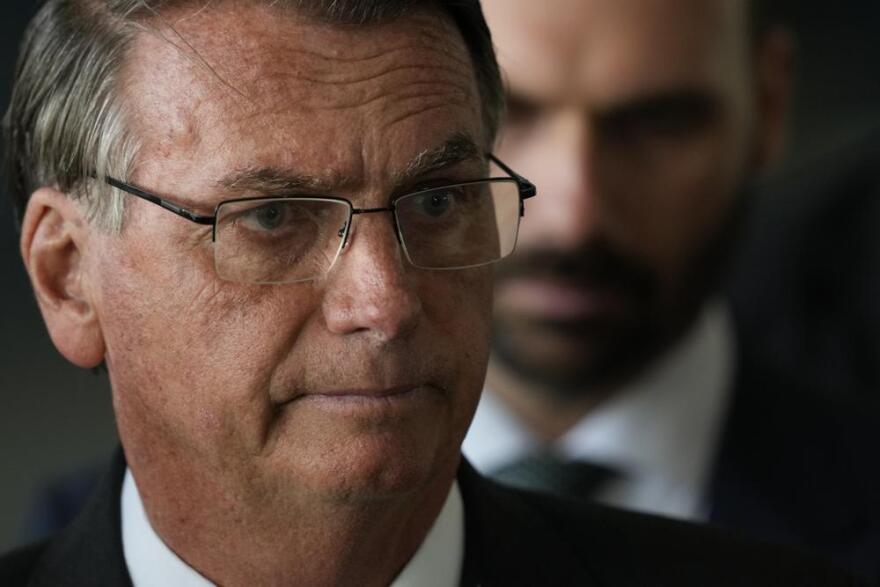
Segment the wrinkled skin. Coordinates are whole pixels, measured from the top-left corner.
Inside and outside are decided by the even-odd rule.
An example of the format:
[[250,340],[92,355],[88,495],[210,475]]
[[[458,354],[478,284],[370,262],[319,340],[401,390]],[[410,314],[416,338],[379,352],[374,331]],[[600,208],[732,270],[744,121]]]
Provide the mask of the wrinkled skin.
[[[327,275],[309,283],[270,286],[223,282],[214,274],[210,227],[197,226],[146,202],[131,197],[122,235],[103,234],[76,220],[69,222],[79,250],[63,284],[76,284],[85,307],[78,340],[47,317],[56,344],[71,359],[86,366],[106,357],[121,440],[153,525],[174,551],[209,577],[225,584],[386,584],[414,552],[441,507],[458,466],[460,444],[473,413],[485,375],[492,290],[490,268],[435,272],[411,268],[403,257],[387,213],[357,217],[348,246]],[[274,10],[236,3],[167,17],[199,57],[171,46],[177,33],[141,34],[130,53],[123,82],[133,128],[142,144],[131,182],[209,215],[219,200],[257,194],[220,184],[238,169],[265,169],[310,177],[318,193],[350,198],[358,207],[378,207],[425,181],[466,181],[486,176],[481,156],[399,182],[397,178],[424,151],[437,148],[455,134],[469,136],[482,152],[487,146],[474,74],[465,46],[454,26],[434,14],[419,14],[374,27],[333,28]]]

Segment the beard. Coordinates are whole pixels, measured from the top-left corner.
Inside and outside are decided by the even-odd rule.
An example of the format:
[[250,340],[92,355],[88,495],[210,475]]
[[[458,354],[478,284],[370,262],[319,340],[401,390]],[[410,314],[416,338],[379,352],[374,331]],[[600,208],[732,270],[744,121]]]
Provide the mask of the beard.
[[659,272],[642,261],[619,250],[607,239],[595,239],[574,250],[533,249],[516,255],[498,266],[495,286],[499,290],[515,280],[544,281],[595,292],[614,300],[612,311],[587,313],[575,319],[535,318],[498,308],[493,315],[492,348],[496,361],[518,378],[561,401],[607,393],[609,389],[626,384],[639,375],[690,328],[707,299],[719,289],[739,236],[751,197],[751,190],[743,189],[719,227],[694,248],[676,279],[664,282]]

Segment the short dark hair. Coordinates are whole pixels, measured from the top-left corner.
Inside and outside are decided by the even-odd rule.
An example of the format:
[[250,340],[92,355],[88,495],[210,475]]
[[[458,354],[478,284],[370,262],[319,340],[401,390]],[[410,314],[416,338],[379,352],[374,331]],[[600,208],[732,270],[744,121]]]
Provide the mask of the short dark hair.
[[[17,66],[9,108],[2,127],[8,186],[20,220],[32,192],[43,186],[54,186],[75,198],[84,198],[89,219],[119,231],[122,225],[124,198],[95,177],[110,175],[127,178],[137,153],[137,139],[128,130],[117,87],[127,50],[136,34],[165,11],[189,5],[204,7],[213,0],[46,0],[26,31]],[[390,21],[412,11],[437,10],[452,20],[460,32],[470,54],[482,103],[488,140],[494,139],[503,106],[503,94],[500,76],[489,31],[478,0],[270,0],[273,6],[289,9],[328,24],[361,25]]]

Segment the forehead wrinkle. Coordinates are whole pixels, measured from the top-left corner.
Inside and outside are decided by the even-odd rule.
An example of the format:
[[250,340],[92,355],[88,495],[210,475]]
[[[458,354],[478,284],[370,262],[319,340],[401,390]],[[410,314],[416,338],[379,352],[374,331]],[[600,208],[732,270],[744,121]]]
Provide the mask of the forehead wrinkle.
[[[300,104],[307,105],[318,102],[321,108],[347,108],[357,105],[366,105],[386,97],[405,98],[414,91],[421,93],[434,93],[455,94],[465,100],[471,97],[475,80],[470,68],[456,68],[444,60],[431,58],[430,52],[442,54],[429,48],[417,55],[409,52],[386,54],[384,59],[372,66],[322,68],[296,60],[282,60],[260,64],[250,70],[253,88],[249,93],[252,99],[283,97],[286,105],[290,105],[290,97],[299,94],[310,98]],[[338,91],[344,85],[346,92]]]
[[[458,74],[460,69],[469,70],[472,66],[458,31],[441,12],[421,9],[402,18],[410,21],[410,34],[390,37],[390,47],[383,35],[381,44],[375,46],[383,28],[395,22],[356,27],[329,25],[298,14],[294,11],[284,10],[281,18],[275,15],[252,18],[245,13],[220,32],[203,22],[199,12],[180,30],[174,28],[175,36],[184,47],[172,42],[181,53],[192,54],[203,69],[207,69],[214,82],[220,81],[226,90],[246,100],[250,97],[247,86],[275,76],[272,69],[286,62],[291,64],[290,71],[280,72],[284,78],[294,77],[307,82],[328,84],[364,81],[408,67],[423,70],[433,69],[431,75],[436,76],[439,71],[445,69],[445,73]],[[247,29],[252,22],[264,27],[263,34],[255,38]],[[440,54],[447,64],[427,63],[430,53]],[[393,64],[409,61],[409,65],[392,68],[382,67],[385,60]],[[372,67],[366,66],[375,61],[380,73],[371,76]],[[327,33],[340,36],[338,41],[327,41]],[[221,18],[235,16],[219,7]],[[303,57],[304,59],[278,59],[278,55]],[[454,33],[458,42],[451,42],[449,31]],[[459,67],[447,65],[451,60]],[[175,25],[185,24],[182,18]],[[234,51],[235,59],[227,58]],[[418,63],[411,63],[416,55]],[[236,80],[234,86],[227,80]]]
[[[210,53],[227,53],[233,47],[237,58],[234,63],[226,64],[230,71],[235,64],[241,64],[236,74],[252,73],[252,78],[259,79],[272,71],[265,68],[279,65],[277,55],[294,56],[298,59],[288,59],[282,62],[290,63],[290,67],[282,71],[286,75],[294,74],[305,81],[325,81],[329,83],[335,78],[361,74],[377,68],[388,72],[409,68],[420,69],[433,67],[456,73],[471,66],[467,56],[462,55],[463,51],[454,51],[447,47],[441,46],[439,37],[436,44],[426,43],[424,38],[410,39],[405,38],[390,44],[384,44],[366,55],[345,55],[330,49],[324,52],[306,45],[310,41],[304,40],[299,43],[265,41],[243,45],[243,40],[238,40],[210,49]],[[404,64],[389,68],[386,63],[395,65],[402,62]],[[430,59],[435,54],[443,59]],[[448,44],[449,39],[445,39],[443,43]],[[454,65],[447,65],[450,60]]]
[[[276,68],[259,72],[259,94],[279,95],[278,89],[292,90],[291,82],[302,82],[319,86],[329,86],[328,91],[337,92],[339,85],[354,89],[362,85],[370,85],[377,80],[388,78],[388,82],[379,85],[373,95],[377,97],[392,94],[400,94],[402,90],[417,86],[453,87],[462,92],[470,93],[471,77],[466,73],[451,67],[421,63],[415,64],[410,63],[375,71],[366,72],[359,70],[352,75],[339,72],[327,77],[311,75],[300,72],[293,68],[289,69]],[[391,83],[394,77],[402,77],[407,79],[405,87]],[[302,88],[307,92],[315,88]],[[416,71],[418,75],[411,74]]]
[[[379,102],[385,102],[383,110],[386,115],[393,105],[386,103],[393,99],[394,105],[399,108],[408,102],[414,102],[425,106],[396,113],[384,123],[389,126],[412,115],[436,108],[454,106],[469,106],[469,99],[470,95],[463,87],[452,92],[448,84],[437,84],[433,82],[425,82],[420,84],[410,84],[410,91],[403,92],[391,89],[360,100],[342,101],[336,104],[322,106],[322,110],[333,111],[356,109],[367,107]],[[431,99],[433,103],[425,105],[423,99]],[[444,91],[429,91],[430,89],[442,90]]]
[[[397,111],[393,115],[383,120],[383,124],[387,127],[391,127],[405,119],[424,114],[433,110],[448,110],[450,105],[464,106],[466,107],[470,106],[466,100],[457,100],[445,99],[435,94],[423,94],[416,96],[412,96],[415,107],[411,107]],[[423,100],[417,100],[414,98],[428,98],[433,100],[427,103]]]
[[[457,52],[424,43],[424,38],[417,41],[404,40],[395,45],[385,46],[373,53],[361,56],[348,55],[342,55],[338,52],[326,53],[302,46],[285,46],[285,50],[309,58],[313,59],[319,63],[328,62],[326,71],[331,72],[335,71],[340,62],[347,65],[362,65],[366,63],[389,58],[389,56],[401,53],[406,54],[412,54],[414,50],[424,51],[425,50],[439,53],[463,67],[470,66],[470,61]],[[254,47],[254,51],[242,53],[246,56],[255,55],[266,47]],[[432,36],[438,41],[448,42],[448,39],[442,39],[437,35],[424,35],[428,37]]]
[[[398,44],[384,47],[375,52],[364,55],[347,55],[342,52],[348,47],[345,43],[318,43],[316,49],[301,49],[319,59],[340,62],[359,63],[380,58],[390,53],[400,52],[409,53],[416,49],[427,49],[442,53],[445,57],[453,60],[462,66],[470,66],[471,62],[466,50],[464,40],[459,30],[445,13],[435,9],[421,9],[416,12],[403,15],[399,20],[409,20],[410,36],[401,40]],[[314,28],[324,31],[330,29],[344,35],[353,34],[365,37],[374,36],[381,28],[396,24],[394,20],[367,25],[350,26],[328,24],[318,21],[306,22]],[[326,46],[329,51],[320,51]],[[449,42],[453,38],[458,42]]]
[[327,69],[328,75],[323,77],[300,73],[295,70],[264,71],[260,79],[282,79],[286,80],[291,78],[301,81],[323,85],[351,85],[373,81],[382,77],[410,71],[416,71],[422,73],[422,77],[430,79],[436,79],[436,74],[441,73],[450,74],[455,77],[467,77],[460,69],[444,65],[419,63],[420,64],[405,64],[372,72],[365,72],[361,69],[356,70],[353,76],[349,77],[337,69]]
[[[394,83],[396,77],[406,78],[408,88],[422,84],[424,92],[456,92],[467,101],[476,78],[458,29],[435,11],[424,10],[405,16],[411,22],[409,34],[389,36],[389,40],[376,41],[386,23],[357,28],[326,25],[288,12],[283,19],[273,15],[271,19],[246,17],[236,19],[232,26],[219,35],[204,13],[197,12],[175,21],[175,39],[185,40],[186,48],[171,42],[179,59],[174,60],[192,76],[216,84],[218,80],[235,80],[233,91],[225,82],[219,95],[213,92],[212,101],[239,103],[243,115],[266,107],[263,97],[277,97],[289,103],[299,91],[292,82],[306,82],[302,94],[324,85],[332,92],[331,100],[312,94],[306,105],[330,106],[336,100],[344,101],[336,107],[344,108],[376,101],[388,96],[407,97],[403,92],[389,93],[388,86],[402,87]],[[249,33],[251,20],[256,26],[271,27],[257,37]],[[220,11],[221,19],[233,16],[222,7],[216,6],[209,12]],[[332,86],[347,85],[351,88],[347,93],[339,92]],[[339,42],[327,42],[327,32],[340,37]],[[193,70],[208,70],[208,80]],[[388,80],[385,84],[371,83],[382,77]],[[296,29],[297,35],[281,34],[292,29]],[[167,46],[169,39],[157,39]],[[236,59],[229,59],[230,52],[234,52]],[[195,64],[190,54],[198,56]]]

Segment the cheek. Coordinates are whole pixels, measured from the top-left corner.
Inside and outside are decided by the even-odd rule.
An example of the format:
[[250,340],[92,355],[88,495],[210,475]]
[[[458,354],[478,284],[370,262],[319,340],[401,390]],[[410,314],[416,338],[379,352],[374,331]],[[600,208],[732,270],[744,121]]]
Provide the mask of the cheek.
[[[492,270],[491,266],[481,268],[453,271],[439,271],[429,272],[429,278],[419,289],[425,313],[428,319],[435,327],[457,339],[462,339],[474,334],[488,332],[492,301]],[[476,345],[482,341],[478,338],[470,341]]]
[[434,288],[426,303],[426,315],[434,327],[430,329],[431,345],[450,358],[447,376],[451,382],[450,429],[449,445],[458,449],[471,423],[484,385],[490,350],[489,345],[492,298],[492,269],[482,269],[458,271],[453,279],[440,279],[443,283]]
[[482,386],[489,354],[489,340],[492,300],[492,268],[479,268],[452,272],[436,272],[422,289],[422,298],[425,315],[430,327],[423,331],[431,338],[428,348],[437,348],[438,354],[450,357],[450,362],[455,365],[455,381],[466,395],[478,394]]
[[157,431],[177,442],[213,444],[231,439],[247,445],[257,441],[269,407],[268,382],[276,365],[288,351],[307,318],[310,296],[306,287],[297,292],[297,305],[285,304],[281,288],[237,285],[216,280],[211,269],[201,270],[196,263],[174,265],[160,255],[151,257],[120,249],[120,253],[107,255],[102,262],[101,319],[107,342],[107,358],[121,419],[139,428],[133,433],[161,438]]

